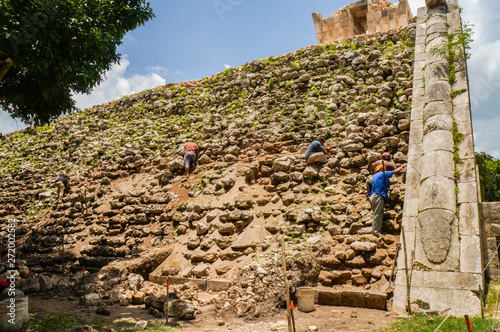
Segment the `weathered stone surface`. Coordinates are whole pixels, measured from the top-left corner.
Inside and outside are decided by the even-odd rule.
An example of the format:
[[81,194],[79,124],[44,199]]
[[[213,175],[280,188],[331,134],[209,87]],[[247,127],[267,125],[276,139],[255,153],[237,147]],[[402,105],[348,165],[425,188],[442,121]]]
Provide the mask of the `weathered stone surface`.
[[377,245],[375,244],[377,243],[369,242],[361,242],[358,241],[351,243],[351,248],[356,251],[360,251],[367,252],[376,250]]
[[419,211],[421,212],[430,209],[435,209],[439,208],[451,211],[455,211],[456,207],[455,184],[452,178],[448,178],[441,176],[435,176],[428,178],[421,183],[420,192]]
[[439,176],[447,178],[454,179],[454,173],[455,165],[453,159],[453,153],[446,151],[441,150],[439,151],[433,151],[429,152],[422,156],[422,161],[421,180],[424,180],[430,177],[435,176]]
[[426,104],[424,108],[424,120],[427,121],[427,119],[436,115],[443,115],[451,117],[453,115],[453,111],[451,103],[448,101],[433,101],[431,102]]
[[446,4],[446,0],[426,0],[425,2],[427,7],[430,8],[431,8],[444,5]]
[[441,150],[453,152],[453,148],[454,144],[452,133],[449,131],[440,130],[436,130],[426,134],[423,138],[423,153],[426,154],[429,152]]
[[451,100],[450,95],[451,91],[451,87],[447,81],[438,81],[426,84],[425,93],[425,104],[436,101],[441,101],[448,102]]
[[445,261],[449,251],[451,243],[452,224],[455,222],[456,218],[455,213],[441,209],[430,209],[432,210],[421,211],[418,217],[419,226],[419,233],[422,243],[424,251],[428,259],[435,264],[439,264]]

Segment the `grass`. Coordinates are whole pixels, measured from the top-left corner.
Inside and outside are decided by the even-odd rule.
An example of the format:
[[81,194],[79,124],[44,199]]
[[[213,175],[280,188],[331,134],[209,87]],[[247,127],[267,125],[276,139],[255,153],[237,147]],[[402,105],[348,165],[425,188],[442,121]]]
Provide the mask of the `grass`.
[[[398,319],[385,328],[381,329],[381,332],[412,332],[416,331],[423,332],[432,332],[445,320],[446,316],[440,317],[429,315],[417,315],[406,319]],[[458,317],[450,316],[437,331],[444,332],[468,331],[464,317]],[[483,319],[479,317],[471,317],[472,330],[475,332],[490,332],[495,320],[490,319]]]
[[[100,331],[103,330],[112,330],[118,332],[131,332],[136,331],[135,323],[127,321],[112,322],[114,323],[106,322],[102,317],[95,317],[89,320],[75,314],[50,313],[42,318],[31,321],[28,323],[28,327],[33,331],[42,332],[71,332],[75,326],[88,325]],[[162,332],[173,331],[181,327],[177,325],[169,326],[156,322],[148,322],[148,327],[143,331],[158,332]]]

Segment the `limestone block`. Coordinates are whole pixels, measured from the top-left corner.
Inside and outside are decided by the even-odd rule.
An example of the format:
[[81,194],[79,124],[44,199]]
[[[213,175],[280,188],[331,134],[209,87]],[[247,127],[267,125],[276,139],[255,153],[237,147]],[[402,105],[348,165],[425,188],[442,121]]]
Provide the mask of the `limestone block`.
[[453,127],[453,119],[451,116],[445,115],[436,115],[432,117],[430,117],[425,121],[424,128],[424,133],[428,133],[432,131],[439,130],[452,131]]
[[[454,171],[455,165],[453,159],[453,153],[446,151],[438,150],[440,151],[434,151],[427,153],[422,156],[422,162],[421,179],[423,180],[429,177],[434,176],[440,176],[452,179],[454,179]],[[433,117],[433,119],[437,117]]]
[[336,290],[322,289],[317,291],[318,293],[317,297],[318,299],[318,304],[322,305],[339,306],[342,304],[342,293],[340,290]]
[[440,58],[436,59],[431,55],[426,55],[427,58],[433,57],[430,59],[426,59],[426,66],[424,72],[424,77],[426,84],[438,81],[442,81],[448,83],[449,67],[448,63]]
[[453,100],[453,104],[455,105],[458,105],[469,104],[469,96],[467,92],[457,95]]
[[418,54],[425,54],[425,39],[422,38],[422,42],[420,43],[416,42],[418,43],[415,45],[415,53]]
[[416,113],[420,112],[420,117],[411,120],[410,125],[410,134],[411,132],[409,143],[410,145],[417,144],[421,144],[422,142],[423,130],[423,124],[421,120],[422,118],[422,112],[421,114],[422,109],[412,109],[412,119],[415,112]]
[[416,94],[415,88],[414,86],[413,95],[413,99],[411,115],[410,120],[413,121],[421,121],[423,116],[424,110],[424,106],[423,89],[421,89],[421,95]]
[[449,103],[451,99],[450,95],[451,91],[451,87],[447,81],[439,81],[429,82],[428,83],[426,79],[425,98],[425,103],[427,104],[434,101],[444,101]]
[[453,109],[451,103],[446,101],[436,101],[434,102],[426,103],[425,107],[424,108],[424,119],[425,121],[429,118],[436,115],[443,115],[450,116],[450,118],[453,114]]
[[[451,315],[460,316],[466,314],[473,316],[481,314],[481,304],[479,298],[472,292],[466,289],[464,290],[452,290],[448,289],[448,284],[442,288],[417,287],[412,286],[411,291],[411,296],[412,301],[420,300],[431,304],[430,310],[443,312],[445,311]],[[406,303],[406,288],[400,286],[396,286],[393,307],[396,312],[404,312]]]
[[421,239],[422,246],[426,256],[429,261],[435,264],[442,264],[446,259],[450,250],[452,238],[452,224],[456,217],[453,212],[441,209],[433,209],[420,212],[418,219],[420,230],[419,234]]
[[370,242],[364,242],[356,241],[352,243],[351,244],[351,248],[356,251],[361,251],[366,252],[375,251],[377,246],[376,243]]
[[477,186],[476,182],[467,182],[465,183],[458,183],[458,187],[459,191],[458,196],[458,203],[476,203],[478,202],[477,193]]
[[206,264],[200,264],[196,266],[191,270],[191,274],[196,277],[199,278],[210,275],[209,274],[209,272],[210,266]]
[[462,235],[460,238],[460,271],[467,273],[481,273],[482,265],[480,253],[481,253],[481,248],[480,239],[478,235]]
[[466,159],[475,157],[474,156],[474,143],[472,134],[466,134],[463,139],[461,143],[459,145],[459,157],[462,159]]
[[383,293],[366,293],[365,298],[366,308],[382,310],[386,310],[387,302],[387,294]]
[[[406,196],[405,198],[403,212],[404,217],[417,217],[418,215],[418,208],[419,202],[418,198],[416,199],[406,199]],[[406,228],[406,223],[405,226]]]
[[454,212],[456,208],[455,185],[453,178],[451,178],[440,176],[434,176],[424,180],[421,184],[420,190],[419,211],[424,211],[430,209],[443,209]]
[[473,182],[476,180],[475,165],[475,160],[474,158],[470,158],[468,159],[464,159],[463,158],[462,163],[458,163],[456,164],[456,168],[459,174],[458,181],[461,182]]
[[228,280],[221,280],[209,279],[211,280],[207,280],[207,291],[211,291],[216,292],[226,291],[231,287],[233,282]]
[[[444,60],[442,56],[439,54],[432,54],[432,49],[435,47],[439,47],[442,43],[447,41],[447,37],[440,37],[430,40],[426,39],[425,52],[425,59],[426,65],[428,65],[435,62],[442,61]],[[427,81],[426,79],[426,83],[428,83]]]
[[356,290],[348,291],[347,290],[342,292],[342,306],[355,307],[363,308],[366,307],[364,293],[361,291],[354,291]]
[[479,235],[479,216],[478,205],[474,203],[464,203],[460,205],[459,216],[459,227],[460,235]]
[[448,27],[447,29],[446,22],[447,24],[446,18],[442,18],[437,16],[435,16],[428,20],[426,35],[427,33],[427,39],[429,39],[430,35],[435,34],[440,34],[446,36],[448,32]]
[[456,121],[457,125],[457,131],[464,135],[471,135],[472,133],[472,124],[469,120],[469,122]]
[[423,153],[425,154],[434,151],[444,150],[445,151],[453,152],[454,140],[453,142],[452,132],[439,130],[435,131],[426,134],[423,138]]
[[405,199],[419,199],[419,193],[418,193],[420,186],[421,174],[420,164],[420,160],[419,156],[411,155],[410,154],[406,176],[406,188]]

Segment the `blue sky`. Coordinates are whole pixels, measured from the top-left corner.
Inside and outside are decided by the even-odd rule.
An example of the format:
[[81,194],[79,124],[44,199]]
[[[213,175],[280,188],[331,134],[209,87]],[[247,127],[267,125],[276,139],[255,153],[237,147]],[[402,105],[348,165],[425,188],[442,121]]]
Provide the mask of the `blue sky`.
[[[185,0],[181,1],[165,0],[154,0],[150,2],[156,16],[145,25],[126,35],[119,50],[122,55],[122,61],[108,72],[106,80],[89,95],[76,96],[77,105],[82,108],[116,99],[126,95],[167,83],[200,79],[221,71],[230,66],[238,66],[252,60],[290,52],[317,43],[311,13],[320,11],[324,18],[352,1],[312,0]],[[500,117],[497,107],[500,103],[500,62],[497,57],[500,52],[500,27],[495,16],[500,12],[500,0],[458,0],[464,9],[463,20],[472,22],[476,33],[469,63],[469,70],[476,151],[483,151],[500,159],[499,137]],[[4,112],[0,110],[0,132],[4,133],[23,128],[23,124],[13,120]],[[425,6],[425,0],[408,0],[415,16],[418,7]]]

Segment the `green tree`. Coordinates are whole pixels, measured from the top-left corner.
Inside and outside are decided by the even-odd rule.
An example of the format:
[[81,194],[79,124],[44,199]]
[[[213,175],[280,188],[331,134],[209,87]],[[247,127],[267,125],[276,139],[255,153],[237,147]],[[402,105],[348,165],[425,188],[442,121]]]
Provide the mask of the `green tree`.
[[0,106],[12,116],[32,125],[48,122],[75,109],[72,93],[88,93],[103,80],[104,73],[115,63],[119,62],[120,56],[117,52],[117,47],[126,33],[142,25],[155,16],[147,1],[139,0],[0,0]]
[[476,163],[479,169],[479,173],[481,192],[482,201],[487,202],[500,201],[500,160],[496,159],[489,155],[482,152],[476,152],[475,155]]

